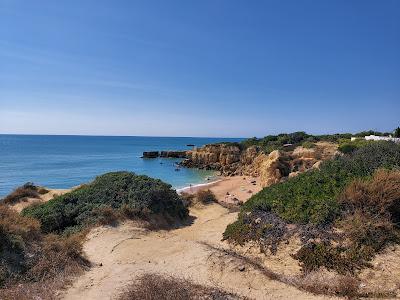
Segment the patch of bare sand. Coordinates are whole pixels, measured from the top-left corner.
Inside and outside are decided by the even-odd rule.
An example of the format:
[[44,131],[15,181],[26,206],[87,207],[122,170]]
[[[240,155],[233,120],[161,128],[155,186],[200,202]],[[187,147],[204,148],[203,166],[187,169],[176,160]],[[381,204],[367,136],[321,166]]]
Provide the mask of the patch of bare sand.
[[196,207],[191,209],[191,214],[195,219],[192,225],[168,231],[151,232],[138,227],[132,222],[126,222],[117,227],[103,226],[91,231],[84,246],[84,250],[90,260],[96,265],[82,276],[75,279],[73,285],[60,295],[64,299],[116,299],[126,286],[137,276],[144,273],[166,274],[189,279],[201,284],[217,286],[224,290],[232,292],[255,299],[326,299],[330,297],[318,296],[303,292],[293,287],[268,278],[262,271],[222,251],[217,251],[211,248],[229,249],[229,245],[221,240],[223,232],[228,224],[236,219],[238,213],[231,213],[226,209],[217,204],[213,204],[203,207]]
[[9,207],[14,210],[18,212],[20,212],[25,208],[33,204],[46,202],[52,199],[56,196],[62,195],[71,191],[73,189],[51,189],[45,188],[49,191],[41,196],[40,194],[40,198],[26,198],[14,204],[10,204]]
[[243,176],[233,176],[231,177],[223,177],[219,180],[206,185],[199,186],[195,186],[185,190],[185,192],[191,193],[195,193],[200,190],[205,190],[210,189],[215,195],[219,202],[233,204],[237,204],[238,201],[245,202],[254,194],[258,192],[262,189],[259,177]]
[[388,247],[381,253],[374,258],[371,263],[373,267],[364,269],[360,274],[360,278],[363,282],[361,286],[363,291],[367,292],[375,290],[392,291],[397,291],[397,296],[400,297],[400,245]]

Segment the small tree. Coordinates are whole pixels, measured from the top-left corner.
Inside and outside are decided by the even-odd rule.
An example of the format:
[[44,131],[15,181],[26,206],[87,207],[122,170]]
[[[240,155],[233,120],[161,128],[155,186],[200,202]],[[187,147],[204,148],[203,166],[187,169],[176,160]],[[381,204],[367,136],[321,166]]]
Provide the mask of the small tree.
[[399,138],[400,138],[400,127],[397,127],[394,131],[394,137]]

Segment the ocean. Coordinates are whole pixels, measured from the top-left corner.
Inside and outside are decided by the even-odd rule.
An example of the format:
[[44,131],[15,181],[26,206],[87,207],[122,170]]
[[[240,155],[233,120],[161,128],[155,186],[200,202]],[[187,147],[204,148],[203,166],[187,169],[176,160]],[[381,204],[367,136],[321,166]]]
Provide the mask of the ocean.
[[203,138],[181,137],[154,137],[80,136],[30,135],[0,135],[0,197],[3,197],[19,186],[27,182],[51,188],[69,188],[93,180],[96,176],[107,172],[124,170],[147,175],[154,178],[158,178],[170,184],[176,189],[205,182],[207,177],[215,175],[212,171],[182,168],[177,172],[174,164],[181,159],[162,158],[150,159],[141,159],[142,151],[171,150],[184,150],[191,149],[186,145],[191,144],[199,146],[211,143],[222,142],[233,142],[242,140],[235,138]]

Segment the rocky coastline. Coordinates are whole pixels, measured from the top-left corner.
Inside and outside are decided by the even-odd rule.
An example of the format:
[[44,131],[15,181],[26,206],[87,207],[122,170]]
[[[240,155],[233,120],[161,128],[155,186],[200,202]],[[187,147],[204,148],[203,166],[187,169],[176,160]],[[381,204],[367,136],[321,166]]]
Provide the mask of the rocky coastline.
[[337,144],[326,142],[316,142],[313,148],[305,148],[301,146],[293,147],[289,145],[282,150],[276,150],[269,153],[265,153],[257,146],[251,146],[245,149],[241,148],[239,144],[211,144],[185,151],[152,151],[143,153],[143,158],[184,158],[179,164],[184,167],[219,171],[222,176],[245,176],[260,177],[261,185],[264,187],[287,179],[307,170],[318,167],[323,160],[330,159],[338,154],[337,148]]

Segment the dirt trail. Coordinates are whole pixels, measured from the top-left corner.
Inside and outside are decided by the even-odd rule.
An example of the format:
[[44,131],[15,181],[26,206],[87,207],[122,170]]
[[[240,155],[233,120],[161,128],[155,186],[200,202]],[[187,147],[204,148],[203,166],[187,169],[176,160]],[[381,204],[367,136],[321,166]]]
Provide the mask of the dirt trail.
[[150,232],[139,228],[132,222],[127,222],[117,227],[100,227],[91,231],[85,244],[84,249],[88,257],[96,266],[74,281],[71,287],[61,295],[63,299],[116,299],[127,284],[134,278],[143,273],[149,273],[167,274],[179,277],[189,278],[198,283],[217,286],[225,290],[237,293],[255,299],[327,299],[327,297],[316,296],[300,291],[295,288],[267,278],[260,272],[245,264],[245,270],[241,272],[239,268],[243,263],[226,254],[211,249],[202,243],[209,244],[213,246],[227,248],[227,244],[221,241],[222,233],[228,224],[236,219],[237,213],[230,213],[224,208],[217,204],[213,204],[206,207],[192,209],[191,214],[195,219],[192,225],[169,231]]

